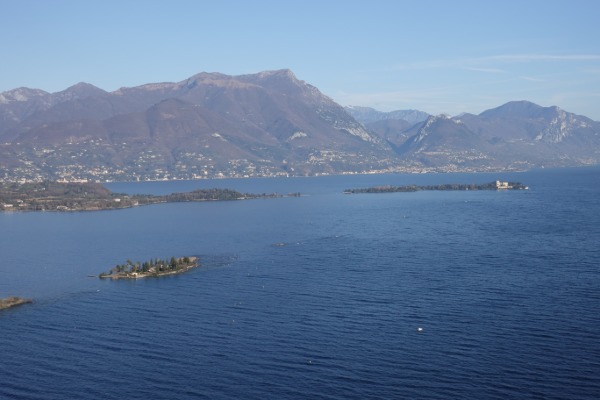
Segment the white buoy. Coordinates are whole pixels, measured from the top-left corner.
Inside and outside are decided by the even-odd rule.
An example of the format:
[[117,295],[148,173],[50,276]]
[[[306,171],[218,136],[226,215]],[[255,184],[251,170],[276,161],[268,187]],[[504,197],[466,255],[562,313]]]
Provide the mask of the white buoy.
[[417,330],[419,332],[423,332],[423,328],[422,327],[418,327]]

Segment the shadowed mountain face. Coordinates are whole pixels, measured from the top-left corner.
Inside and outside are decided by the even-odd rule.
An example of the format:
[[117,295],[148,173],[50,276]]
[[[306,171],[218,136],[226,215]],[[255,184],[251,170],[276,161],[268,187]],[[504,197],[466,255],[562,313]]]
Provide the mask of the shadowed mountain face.
[[425,170],[450,171],[521,169],[540,166],[586,165],[600,162],[600,123],[564,111],[556,107],[542,107],[525,101],[509,103],[478,115],[466,114],[457,117],[433,116],[414,110],[384,113],[365,107],[341,107],[314,87],[297,79],[289,69],[237,76],[229,76],[217,73],[201,73],[177,83],[155,83],[108,92],[82,82],[61,92],[51,94],[40,90],[22,88],[0,93],[0,179],[83,178],[98,180],[114,180],[251,176],[306,175],[349,172]]
[[67,167],[72,170],[94,168],[122,169],[130,177],[152,178],[155,170],[161,170],[159,177],[172,176],[184,177],[330,173],[344,170],[363,171],[386,165],[393,154],[391,147],[378,137],[370,134],[338,105],[314,87],[296,78],[290,70],[280,70],[240,76],[228,76],[216,73],[201,73],[181,82],[149,84],[108,93],[87,84],[79,84],[62,92],[51,94],[23,89],[4,93],[0,107],[0,141],[10,143],[10,150],[22,153],[31,166],[43,164],[50,170]]

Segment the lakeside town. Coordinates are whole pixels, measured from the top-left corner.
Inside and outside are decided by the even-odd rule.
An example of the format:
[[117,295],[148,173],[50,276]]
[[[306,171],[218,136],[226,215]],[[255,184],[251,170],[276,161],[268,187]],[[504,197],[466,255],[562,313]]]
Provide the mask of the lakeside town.
[[[473,161],[473,155],[462,152],[455,152],[449,156],[453,162],[439,165],[427,165],[409,162],[401,163],[357,153],[331,150],[313,150],[304,161],[293,163],[279,163],[273,160],[251,160],[243,158],[230,158],[220,161],[215,158],[190,150],[178,152],[171,161],[165,160],[165,156],[151,149],[140,149],[134,157],[119,165],[98,160],[95,154],[105,152],[106,145],[100,140],[90,140],[69,146],[19,147],[13,152],[8,152],[9,144],[0,144],[0,158],[11,161],[9,167],[0,169],[0,183],[34,183],[49,180],[74,183],[93,182],[104,183],[115,182],[187,180],[232,178],[280,177],[362,174],[399,173],[504,172],[525,171],[534,165],[524,162],[518,162],[500,167],[494,164],[473,166],[467,161]],[[122,143],[113,150],[126,153],[131,152],[131,144]]]

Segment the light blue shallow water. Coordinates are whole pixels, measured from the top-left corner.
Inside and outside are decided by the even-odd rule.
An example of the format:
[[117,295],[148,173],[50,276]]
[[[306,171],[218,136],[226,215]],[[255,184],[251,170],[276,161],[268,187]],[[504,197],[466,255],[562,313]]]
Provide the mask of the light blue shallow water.
[[[268,179],[112,184],[113,191],[166,193],[218,186],[249,192],[302,192],[304,197],[245,201],[169,204],[106,212],[0,214],[0,297],[15,295],[34,298],[36,303],[0,312],[0,398],[5,399],[217,399],[512,398],[597,398],[600,393],[600,169],[588,168],[511,174],[378,175],[288,179]],[[203,267],[181,276],[133,281],[107,281],[89,277],[128,259],[143,260],[174,255],[200,255]],[[519,180],[531,186],[528,192],[431,192],[355,195],[342,195],[343,189],[388,184],[482,183],[497,179]]]

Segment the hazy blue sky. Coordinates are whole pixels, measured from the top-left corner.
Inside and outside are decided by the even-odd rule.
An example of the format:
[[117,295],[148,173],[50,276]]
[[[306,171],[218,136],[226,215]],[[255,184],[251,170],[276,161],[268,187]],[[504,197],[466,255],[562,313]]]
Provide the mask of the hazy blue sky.
[[446,1],[350,1],[259,1],[184,1],[0,0],[0,92],[23,86],[56,92],[83,80],[109,91],[125,86],[134,86],[149,82],[179,81],[202,71],[237,75],[290,67],[298,78],[312,84],[341,104],[369,106],[382,110],[417,108],[433,114],[469,112],[477,113],[512,100],[529,100],[544,106],[557,105],[566,110],[600,120],[600,0]]

